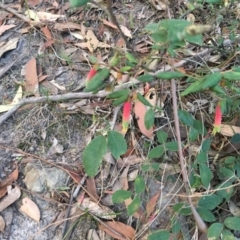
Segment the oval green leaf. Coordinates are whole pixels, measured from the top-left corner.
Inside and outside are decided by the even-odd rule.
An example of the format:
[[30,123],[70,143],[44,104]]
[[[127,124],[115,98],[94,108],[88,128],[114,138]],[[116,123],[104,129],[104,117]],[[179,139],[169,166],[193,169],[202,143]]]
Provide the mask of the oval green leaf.
[[229,217],[224,220],[224,225],[230,229],[233,230],[240,231],[240,218],[238,217]]
[[168,135],[165,131],[159,130],[157,133],[157,138],[159,143],[165,143],[168,137]]
[[148,236],[148,240],[165,240],[170,239],[170,232],[169,232],[166,230],[160,230],[156,231],[152,233]]
[[83,6],[89,2],[91,0],[70,0],[70,7],[79,7]]
[[123,200],[129,199],[131,197],[132,193],[132,192],[125,190],[119,190],[115,192],[114,192],[112,196],[112,202],[115,203],[121,203],[125,201]]
[[178,151],[178,142],[177,141],[173,141],[171,142],[167,142],[165,145],[165,147],[168,149],[166,150],[173,151]]
[[204,221],[208,222],[212,222],[216,220],[216,219],[213,213],[207,209],[205,208],[199,207],[196,209],[199,214]]
[[181,122],[186,125],[188,126],[192,126],[194,122],[194,120],[193,116],[189,113],[185,111],[181,110],[178,110],[178,116]]
[[108,147],[112,154],[115,159],[119,159],[121,155],[125,153],[127,150],[127,144],[125,138],[119,132],[113,131],[109,131],[107,136],[108,140],[107,143]]
[[154,76],[150,74],[143,74],[145,75],[140,75],[137,79],[141,82],[150,82],[154,80]]
[[165,150],[163,146],[158,146],[156,147],[152,149],[151,149],[148,155],[148,157],[149,159],[158,158],[162,156]]
[[154,111],[151,107],[146,113],[144,117],[144,123],[147,130],[148,128],[148,130],[153,126],[154,122],[155,114],[154,116]]
[[135,197],[132,202],[128,205],[127,210],[128,215],[130,216],[134,214],[140,207],[140,198],[139,196],[135,196]]
[[211,195],[203,196],[200,200],[199,199],[198,206],[207,208],[208,210],[212,210],[216,208],[222,201],[222,198],[219,196],[215,194],[213,194]]
[[198,80],[192,83],[179,95],[184,96],[185,96],[191,93],[198,92],[202,90],[202,86],[205,79],[201,79],[199,80]]
[[138,175],[135,180],[134,185],[136,193],[139,194],[143,192],[144,192],[145,188],[145,181],[143,177],[139,175]]
[[112,99],[117,98],[124,96],[128,96],[129,94],[129,89],[123,89],[121,90],[115,91],[109,94],[108,97],[108,98]]
[[106,140],[104,136],[99,136],[95,138],[86,146],[86,147],[83,152],[82,158],[83,160],[83,164],[85,171],[89,177],[94,177],[97,173],[100,166],[102,162],[102,160],[107,151],[107,145]]
[[213,223],[209,228],[207,234],[208,239],[215,240],[219,239],[220,236],[223,230],[223,224],[219,223]]
[[211,171],[206,164],[202,163],[201,163],[199,168],[200,172],[200,174],[201,180],[205,188],[207,188],[209,186],[210,182],[213,177],[213,175]]
[[186,75],[180,72],[159,72],[161,73],[157,73],[155,76],[158,78],[166,80],[174,79],[179,78],[185,77]]

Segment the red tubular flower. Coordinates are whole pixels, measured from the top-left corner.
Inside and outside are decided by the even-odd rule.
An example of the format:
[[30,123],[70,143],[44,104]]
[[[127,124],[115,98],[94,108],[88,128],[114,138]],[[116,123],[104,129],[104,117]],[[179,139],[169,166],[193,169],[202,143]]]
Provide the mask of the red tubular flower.
[[217,132],[220,132],[222,120],[222,113],[220,104],[219,103],[216,107],[215,111],[215,115],[214,126],[213,132],[214,136]]
[[87,76],[85,81],[87,82],[90,81],[97,72],[97,71],[94,67],[92,68],[91,68]]
[[125,132],[127,132],[130,119],[131,113],[131,103],[132,102],[128,101],[124,103],[123,108],[122,123],[122,133],[125,134],[127,133]]

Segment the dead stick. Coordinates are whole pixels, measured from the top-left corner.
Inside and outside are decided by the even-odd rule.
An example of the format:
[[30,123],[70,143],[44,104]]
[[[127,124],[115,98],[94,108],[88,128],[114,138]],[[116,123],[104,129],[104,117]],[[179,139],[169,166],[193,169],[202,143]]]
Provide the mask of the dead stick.
[[[55,102],[60,101],[64,101],[72,99],[80,99],[94,97],[100,97],[102,98],[108,96],[109,92],[102,90],[104,91],[100,91],[96,94],[80,92],[82,93],[69,93],[61,95],[50,96],[36,97],[32,97],[20,100],[17,105],[16,105],[11,109],[0,117],[0,126],[22,106],[26,105],[27,104],[33,104],[45,102],[50,101]],[[198,53],[192,57],[185,60],[183,60],[177,63],[172,66],[168,65],[157,71],[152,75],[156,75],[158,73],[166,71],[170,71],[173,68],[181,67],[189,61],[191,61],[194,57],[199,56],[203,57],[204,55],[209,54],[210,50],[206,49],[199,53]],[[129,82],[123,84],[115,87],[115,91],[116,90],[124,89],[136,84],[140,84],[141,82],[136,79],[131,77]]]
[[13,14],[25,22],[30,24],[34,26],[38,26],[44,24],[39,22],[33,21],[29,18],[28,17],[23,15],[19,13],[15,10],[14,9],[7,6],[2,3],[0,3],[0,8],[1,8]]

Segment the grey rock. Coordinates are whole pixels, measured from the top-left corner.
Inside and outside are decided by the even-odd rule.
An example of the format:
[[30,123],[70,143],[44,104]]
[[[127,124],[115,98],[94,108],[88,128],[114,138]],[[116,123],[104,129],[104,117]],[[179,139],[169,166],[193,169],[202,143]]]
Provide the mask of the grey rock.
[[34,191],[32,192],[42,193],[46,191],[51,191],[63,186],[65,186],[68,176],[68,174],[62,170],[58,168],[54,167],[49,168],[45,168],[34,165],[36,164],[28,163],[25,168],[25,177],[24,182],[29,190]]

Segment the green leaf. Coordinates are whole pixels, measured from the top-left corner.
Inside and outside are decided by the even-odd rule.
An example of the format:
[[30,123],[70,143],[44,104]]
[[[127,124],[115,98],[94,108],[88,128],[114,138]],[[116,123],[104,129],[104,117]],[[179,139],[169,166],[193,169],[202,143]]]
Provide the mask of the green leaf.
[[154,76],[150,74],[146,74],[138,76],[138,78],[137,79],[141,82],[150,82],[154,80]]
[[224,229],[222,233],[222,240],[236,240],[235,236],[229,231],[225,229]]
[[121,68],[120,71],[123,72],[127,72],[133,68],[129,66],[125,66]]
[[212,139],[208,138],[207,139],[203,141],[201,148],[202,151],[206,152],[210,150],[211,144],[211,140]]
[[137,97],[140,102],[141,102],[146,106],[152,107],[152,105],[145,99],[147,98],[145,98],[139,93],[137,93]]
[[144,122],[146,129],[149,129],[153,126],[154,122],[155,114],[154,116],[154,111],[151,107],[150,109],[148,109],[144,117]]
[[212,88],[211,89],[212,91],[216,93],[221,95],[225,95],[227,93],[225,91],[221,86],[217,85]]
[[230,229],[233,230],[240,231],[240,218],[238,217],[229,217],[224,220],[224,225]]
[[218,240],[223,230],[223,224],[219,223],[213,223],[209,228],[207,234],[207,238],[213,240]]
[[237,133],[233,135],[230,141],[231,143],[235,143],[240,142],[240,134],[238,133]]
[[198,153],[197,158],[196,158],[198,163],[206,163],[208,159],[208,154],[209,153],[205,152],[202,151]]
[[178,116],[181,122],[186,125],[188,126],[192,126],[194,122],[194,120],[193,116],[189,113],[185,111],[181,110],[178,110]]
[[70,0],[70,7],[79,7],[83,6],[89,2],[91,0]]
[[125,200],[130,198],[132,194],[132,192],[125,190],[118,190],[114,192],[112,196],[112,202],[115,203],[121,203]]
[[[233,188],[232,183],[234,180],[233,178],[231,182],[230,180],[226,182],[226,181],[216,187],[217,192],[217,196],[218,194],[221,198],[225,198],[228,201],[232,196],[234,192],[234,186]],[[222,190],[217,190],[220,189]]]
[[192,83],[179,95],[184,96],[185,96],[191,93],[198,92],[202,90],[202,86],[205,79],[201,79],[199,80],[198,80]]
[[145,26],[145,30],[149,31],[154,32],[159,30],[160,24],[158,23],[150,23],[152,24],[148,24]]
[[168,134],[164,131],[161,130],[157,131],[157,138],[159,143],[165,143],[168,137]]
[[173,141],[171,142],[167,142],[165,145],[166,148],[171,151],[178,151],[178,142],[177,141]]
[[185,74],[184,74],[180,72],[162,72],[158,73],[155,75],[156,77],[161,79],[168,80],[177,78],[181,78],[185,77]]
[[165,240],[170,239],[170,232],[166,230],[158,230],[153,232],[148,236],[148,240]]
[[234,171],[222,166],[218,166],[217,171],[217,175],[220,180],[226,180],[230,178],[235,176],[235,172]]
[[236,72],[232,71],[231,72],[227,72],[222,74],[223,78],[224,78],[228,80],[236,81],[240,80],[240,72]]
[[198,205],[198,206],[207,208],[208,210],[212,210],[216,208],[222,201],[222,199],[219,195],[213,194],[212,195],[208,195],[204,196],[199,200]]
[[187,216],[192,214],[192,211],[189,205],[185,205],[184,203],[178,203],[173,205],[173,210],[178,213],[182,215]]
[[109,74],[110,74],[110,70],[107,68],[103,68],[99,70],[93,77],[90,81],[87,81],[85,90],[86,92],[90,92],[95,90],[101,86],[106,78],[108,78]]
[[189,42],[197,44],[202,45],[202,36],[203,35],[199,34],[193,36],[186,34],[185,33],[185,28],[193,23],[183,19],[167,19],[169,20],[164,20],[160,21],[160,26],[164,28],[168,31],[168,40],[172,42],[171,43],[176,45],[181,39],[182,38],[178,36],[181,35]]
[[125,55],[128,60],[133,63],[137,64],[138,62],[138,61],[132,54],[127,52]]
[[213,177],[213,175],[211,171],[208,167],[208,166],[202,163],[201,162],[199,169],[200,170],[200,174],[201,180],[205,188],[207,188],[209,186],[210,182]]
[[151,150],[148,155],[148,158],[151,159],[156,158],[160,158],[163,154],[165,151],[163,146],[158,146],[152,149]]
[[202,87],[202,89],[205,89],[210,88],[215,86],[221,81],[222,77],[222,76],[219,72],[215,72],[217,73],[214,73],[207,75],[203,82]]
[[128,95],[123,96],[125,95],[122,96],[114,100],[112,103],[113,106],[117,106],[127,101],[128,97]]
[[140,198],[138,195],[134,197],[133,201],[129,204],[127,208],[127,212],[129,216],[133,215],[140,207]]
[[205,136],[207,134],[207,130],[204,125],[203,122],[202,122],[198,120],[194,120],[193,126],[195,130],[196,129],[198,132],[198,133],[202,135],[203,136]]
[[216,219],[213,213],[207,209],[206,208],[198,207],[196,209],[199,214],[204,221],[208,222],[212,222],[216,220]]
[[108,98],[112,99],[117,98],[124,96],[128,96],[129,94],[129,89],[123,89],[121,90],[115,91],[109,94],[108,97]]
[[86,147],[83,152],[82,158],[83,160],[83,164],[85,171],[89,177],[94,177],[97,173],[100,166],[103,158],[107,151],[107,145],[106,140],[104,136],[99,136],[95,138],[86,146]]
[[110,150],[112,154],[115,159],[119,159],[121,155],[125,153],[127,150],[127,144],[125,138],[119,132],[113,131],[109,131],[108,134],[108,147]]
[[190,126],[189,136],[189,140],[192,142],[198,139],[199,134],[197,130],[195,128],[191,127]]
[[151,37],[154,42],[154,43],[158,44],[159,43],[165,43],[167,40],[167,31],[164,29],[159,29],[159,30],[151,34]]
[[136,193],[139,194],[143,192],[144,192],[145,188],[145,181],[143,177],[139,175],[138,175],[135,180],[134,184]]

